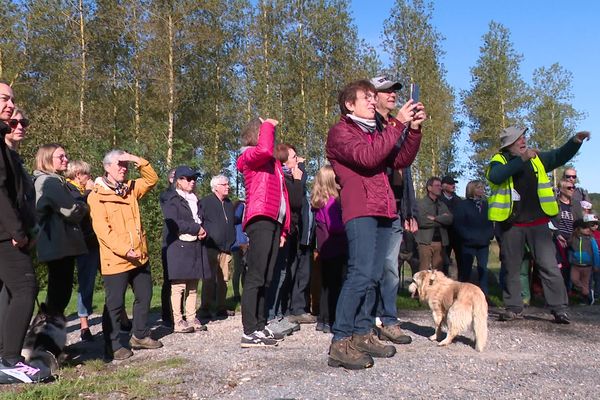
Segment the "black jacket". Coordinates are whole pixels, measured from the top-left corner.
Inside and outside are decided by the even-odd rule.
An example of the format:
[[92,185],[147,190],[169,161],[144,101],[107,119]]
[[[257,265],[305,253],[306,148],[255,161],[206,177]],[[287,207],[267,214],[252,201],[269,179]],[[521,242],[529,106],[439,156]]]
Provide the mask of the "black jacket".
[[[198,240],[189,242],[180,240],[178,235],[183,234],[197,235],[200,229],[201,225],[194,221],[191,210],[187,201],[183,198],[174,190],[164,192],[164,201],[161,205],[167,230],[166,238],[167,242],[166,256],[168,267],[168,275],[170,280],[185,279],[206,279],[211,276],[206,249],[203,241]],[[198,215],[202,220],[203,216],[203,211],[199,201],[198,203]]]
[[[99,248],[99,244],[97,238],[93,229],[91,220],[89,212],[79,223],[88,249]],[[73,197],[77,200],[87,203],[87,198],[91,190],[85,190],[83,195],[76,186],[69,182],[67,182],[67,188],[70,192]]]
[[7,147],[4,138],[5,134],[10,132],[10,128],[2,122],[0,122],[0,235],[0,241],[15,239],[20,240],[24,239],[35,225],[35,192],[29,193],[33,187],[30,178],[25,172],[18,154]]
[[235,216],[233,204],[230,199],[226,198],[222,203],[215,194],[211,193],[200,200],[203,211],[203,225],[207,233],[206,245],[210,247],[219,249],[220,251],[229,253],[236,239],[235,226]]

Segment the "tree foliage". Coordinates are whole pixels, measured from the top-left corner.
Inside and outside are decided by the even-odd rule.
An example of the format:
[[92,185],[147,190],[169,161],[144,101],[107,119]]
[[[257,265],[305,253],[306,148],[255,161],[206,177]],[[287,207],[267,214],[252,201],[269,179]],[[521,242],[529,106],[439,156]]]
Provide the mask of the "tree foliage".
[[491,156],[499,149],[499,135],[502,129],[512,125],[524,126],[524,115],[529,99],[527,86],[520,75],[519,68],[522,56],[515,51],[511,42],[509,30],[501,24],[493,21],[489,23],[489,30],[483,37],[483,44],[480,48],[480,56],[475,66],[471,68],[471,88],[461,93],[465,112],[469,120],[470,136],[473,152],[471,168],[476,175],[482,176]]
[[[540,67],[533,72],[533,85],[532,92],[533,98],[531,111],[528,117],[531,129],[530,139],[531,145],[541,150],[550,150],[561,146],[574,134],[577,124],[583,117],[583,113],[577,111],[570,102],[574,98],[571,90],[573,75],[556,63],[548,67]],[[559,170],[553,170],[554,185],[557,184]]]
[[441,60],[444,54],[441,45],[443,38],[431,24],[433,7],[431,2],[423,0],[397,0],[389,17],[384,23],[384,44],[392,59],[391,74],[403,83],[405,90],[400,102],[404,102],[407,97],[409,83],[416,83],[420,85],[421,100],[425,105],[429,117],[422,127],[423,137],[420,151],[413,165],[413,173],[419,190],[429,177],[449,173],[456,173],[456,139],[459,132],[459,125],[455,117],[454,92],[445,79],[446,72]]

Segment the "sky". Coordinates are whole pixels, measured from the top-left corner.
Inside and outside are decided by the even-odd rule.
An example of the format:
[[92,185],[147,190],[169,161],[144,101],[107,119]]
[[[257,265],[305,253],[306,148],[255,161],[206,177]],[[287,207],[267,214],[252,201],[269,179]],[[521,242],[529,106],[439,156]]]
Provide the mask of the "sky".
[[[445,39],[440,45],[446,53],[441,60],[447,72],[446,80],[455,89],[455,94],[470,88],[470,70],[478,60],[483,36],[489,29],[489,22],[493,20],[502,24],[510,31],[512,44],[516,52],[522,54],[521,75],[525,82],[531,85],[533,72],[536,68],[545,67],[558,63],[573,74],[572,90],[573,96],[572,105],[579,111],[586,113],[586,117],[579,124],[576,131],[585,130],[592,132],[591,140],[584,143],[579,154],[573,163],[578,173],[580,185],[593,193],[600,193],[600,117],[598,107],[600,98],[600,2],[593,0],[574,0],[569,2],[550,0],[436,0],[434,4],[432,24]],[[384,64],[388,63],[389,57],[382,48],[383,23],[396,1],[390,0],[352,0],[351,9],[359,35],[376,49]],[[462,196],[469,176],[458,179],[457,192]],[[468,132],[466,128],[462,133],[461,143],[464,147]],[[465,147],[460,153],[464,155],[469,153]]]

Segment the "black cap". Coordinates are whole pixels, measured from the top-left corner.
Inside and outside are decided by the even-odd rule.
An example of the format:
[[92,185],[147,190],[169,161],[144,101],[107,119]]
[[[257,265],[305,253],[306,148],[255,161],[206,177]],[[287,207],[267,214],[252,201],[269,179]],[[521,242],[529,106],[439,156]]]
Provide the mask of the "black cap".
[[444,184],[454,184],[459,183],[451,176],[447,175],[443,177],[441,181]]
[[175,171],[174,178],[176,180],[182,177],[188,177],[197,178],[200,174],[200,173],[185,165],[182,165],[177,167]]

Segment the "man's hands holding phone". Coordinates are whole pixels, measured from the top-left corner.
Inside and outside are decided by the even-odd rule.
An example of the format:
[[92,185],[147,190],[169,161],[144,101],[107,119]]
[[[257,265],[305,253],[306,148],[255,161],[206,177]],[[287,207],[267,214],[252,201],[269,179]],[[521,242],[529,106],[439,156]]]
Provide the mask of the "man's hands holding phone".
[[415,103],[411,98],[400,108],[397,114],[396,118],[405,125],[410,124],[410,129],[418,130],[423,122],[427,117],[424,105],[420,102]]
[[405,125],[409,123],[411,129],[416,130],[420,129],[421,124],[427,117],[423,104],[419,101],[420,93],[419,85],[413,83],[410,86],[410,98],[400,109],[397,115],[397,119]]

